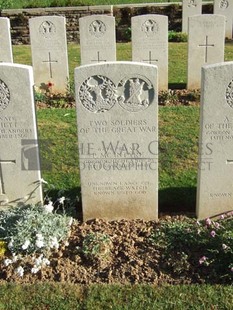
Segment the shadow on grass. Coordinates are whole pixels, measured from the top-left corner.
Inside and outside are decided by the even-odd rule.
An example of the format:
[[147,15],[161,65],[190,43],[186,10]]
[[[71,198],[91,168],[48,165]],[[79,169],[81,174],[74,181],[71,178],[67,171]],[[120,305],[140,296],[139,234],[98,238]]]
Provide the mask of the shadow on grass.
[[[68,189],[63,191],[62,196],[63,196],[71,202],[71,204],[67,204],[67,209],[65,208],[67,214],[81,221],[82,221],[83,217],[82,206],[81,191],[81,187],[74,187],[76,188]],[[56,189],[51,189],[47,192],[47,196],[54,202],[55,202],[55,209],[57,204],[56,201],[57,201],[59,196],[60,196],[60,190],[55,188]]]
[[196,195],[196,187],[175,187],[171,188],[167,188],[162,190],[159,190],[159,213],[161,214],[174,215],[178,214],[191,215],[195,215]]
[[[174,188],[170,188],[159,190],[159,212],[160,216],[163,215],[172,215],[170,216],[178,215],[195,216],[196,194],[196,187],[183,187],[179,188],[178,187]],[[63,197],[69,198],[72,203],[72,208],[67,210],[70,215],[81,221],[83,220],[82,202],[81,195],[81,187],[77,187],[70,189],[63,192]],[[57,189],[50,189],[48,195],[53,201],[56,201],[60,191]]]
[[186,83],[169,83],[168,86],[169,89],[185,89],[186,87]]

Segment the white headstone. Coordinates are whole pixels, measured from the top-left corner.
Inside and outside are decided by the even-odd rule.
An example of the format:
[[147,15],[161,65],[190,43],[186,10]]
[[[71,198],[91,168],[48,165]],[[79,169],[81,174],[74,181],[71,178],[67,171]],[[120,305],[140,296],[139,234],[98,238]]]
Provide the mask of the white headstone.
[[34,204],[42,201],[42,190],[39,182],[41,178],[40,171],[36,121],[35,112],[33,88],[33,73],[31,67],[22,65],[0,64],[0,95],[1,99],[0,104],[0,206],[5,205],[15,205],[18,203]]
[[202,0],[183,0],[182,3],[182,32],[184,33],[188,33],[188,19],[190,16],[202,14]]
[[12,46],[11,39],[10,26],[10,22],[8,18],[2,17],[0,19],[0,62],[7,62],[12,63],[13,61]]
[[199,164],[197,194],[197,215],[199,219],[215,216],[233,210],[233,120],[233,62],[222,63],[202,67],[202,88],[200,132]]
[[159,79],[158,83],[159,90],[168,90],[168,16],[156,15],[150,15],[135,16],[131,20],[132,28],[132,60],[156,65],[158,66],[158,75]]
[[111,16],[103,15],[93,15],[91,16],[83,17],[79,19],[80,38],[81,60],[82,65],[88,64],[92,64],[109,61],[116,61],[116,48],[115,25],[115,18]]
[[75,69],[76,100],[77,108],[79,151],[79,156],[83,210],[84,220],[96,218],[104,218],[109,220],[120,219],[133,219],[156,220],[158,216],[158,128],[157,112],[158,106],[157,75],[157,67],[153,65],[125,62],[108,62],[110,63],[83,66]]
[[48,89],[53,92],[64,93],[67,91],[67,86],[69,74],[68,67],[67,45],[66,36],[66,22],[64,17],[58,16],[43,16],[29,19],[30,34],[32,59],[35,81],[36,86],[42,89]]
[[225,35],[228,39],[232,39],[233,23],[233,1],[231,0],[215,0],[214,3],[214,14],[224,15],[226,18],[226,30]]
[[202,65],[216,63],[224,61],[225,32],[225,17],[220,15],[200,15],[194,16],[189,18],[188,48],[188,66],[187,89],[196,89],[200,88],[201,80],[201,69]]

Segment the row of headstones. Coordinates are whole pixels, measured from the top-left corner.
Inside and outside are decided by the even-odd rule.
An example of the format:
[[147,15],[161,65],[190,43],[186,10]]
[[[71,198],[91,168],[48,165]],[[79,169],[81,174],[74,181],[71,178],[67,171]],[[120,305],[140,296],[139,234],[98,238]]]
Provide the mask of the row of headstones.
[[[232,39],[233,23],[233,1],[229,0],[214,0],[214,14],[226,16],[226,22],[225,35],[228,39]],[[202,13],[202,0],[183,0],[182,3],[182,32],[187,33],[188,31],[188,19],[189,17],[194,15],[198,15]]]
[[[49,86],[50,91],[64,93],[67,89],[68,78],[69,74],[65,25],[65,18],[56,16],[42,17],[33,18],[29,20],[32,56],[32,60],[36,86],[47,91]],[[189,18],[188,70],[187,89],[193,89],[200,88],[201,65],[205,64],[210,64],[224,61],[225,18],[221,15],[197,15]],[[159,90],[167,90],[168,86],[168,17],[160,15],[144,15],[132,17],[132,60],[157,65],[159,70]],[[96,63],[116,60],[115,17],[100,15],[87,16],[79,19],[80,27],[81,64],[92,64]],[[9,29],[9,21],[2,17],[0,27],[2,34],[2,42],[8,38],[8,44],[1,44],[3,50],[8,51],[9,58],[5,57],[2,61],[12,62],[12,54],[8,30],[8,37],[3,32],[3,24],[8,25],[5,29]]]
[[[115,219],[136,219],[153,220],[158,218],[158,77],[157,66],[130,62],[108,62],[103,64],[87,65],[75,69],[75,78],[80,169],[83,210],[84,220],[96,218]],[[0,64],[0,206],[6,206],[27,203],[42,203],[42,191],[33,89],[33,74],[32,67],[14,64]],[[202,72],[202,95],[199,146],[199,163],[197,193],[197,217],[201,219],[217,215],[233,209],[233,188],[232,184],[233,154],[232,142],[233,138],[233,62],[203,66]]]

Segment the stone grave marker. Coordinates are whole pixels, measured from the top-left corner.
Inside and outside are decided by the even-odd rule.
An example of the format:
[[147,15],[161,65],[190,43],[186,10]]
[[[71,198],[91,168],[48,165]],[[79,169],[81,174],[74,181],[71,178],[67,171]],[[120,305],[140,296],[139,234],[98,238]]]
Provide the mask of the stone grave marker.
[[214,14],[224,15],[226,18],[226,24],[225,35],[228,39],[232,39],[233,21],[233,1],[231,0],[215,0],[214,3]]
[[40,183],[41,176],[40,173],[39,156],[37,136],[37,130],[35,114],[33,87],[33,74],[32,67],[28,66],[4,63],[0,65],[0,157],[0,209],[7,205],[16,205],[19,203],[34,203],[42,202],[42,191]]
[[188,49],[188,65],[187,88],[190,89],[196,89],[200,88],[201,78],[201,66],[207,64],[211,64],[225,61],[224,60],[225,32],[225,17],[221,15],[200,15],[189,17]]
[[1,17],[0,20],[0,62],[7,62],[12,63],[13,61],[12,47],[11,38],[10,27],[10,23],[9,19],[5,17]]
[[66,22],[64,17],[58,16],[43,16],[41,17],[36,17],[29,20],[32,59],[35,82],[36,86],[44,90],[49,90],[54,93],[65,93],[67,89],[67,85],[69,76],[68,65],[66,33]]
[[115,61],[116,59],[116,47],[115,24],[115,18],[111,16],[103,15],[93,15],[79,18],[80,39],[81,59],[81,65],[100,63],[100,62]]
[[156,220],[158,216],[158,115],[157,67],[153,65],[128,62],[110,62],[105,64],[87,65],[75,69],[76,100],[77,109],[79,151],[79,157],[83,211],[84,220],[96,218],[104,218],[108,220],[123,219],[133,219]]
[[159,90],[168,90],[168,17],[166,16],[151,14],[148,15],[144,15],[132,17],[131,21],[132,27],[132,60],[156,65],[158,66],[158,73],[159,79],[158,83]]
[[182,32],[184,33],[188,33],[188,18],[191,16],[196,15],[200,15],[202,12],[202,0],[183,0],[182,3]]
[[232,180],[233,174],[233,86],[233,62],[227,62],[211,65],[203,66],[202,71],[202,87],[200,131],[199,142],[199,165],[198,174],[197,197],[197,218],[202,219],[218,215],[225,212],[233,210],[233,184]]

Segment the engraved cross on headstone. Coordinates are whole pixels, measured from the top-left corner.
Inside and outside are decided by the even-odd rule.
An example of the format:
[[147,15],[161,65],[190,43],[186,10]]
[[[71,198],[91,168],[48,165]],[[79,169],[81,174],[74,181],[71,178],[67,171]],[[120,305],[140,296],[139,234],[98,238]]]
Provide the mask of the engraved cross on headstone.
[[212,47],[216,46],[213,44],[209,44],[208,41],[208,36],[206,36],[206,40],[205,44],[199,44],[199,47],[205,47],[205,63],[207,63],[208,59],[208,47]]
[[229,164],[233,164],[233,160],[227,160],[226,163]]
[[153,52],[149,51],[149,59],[146,59],[142,61],[145,62],[149,62],[147,63],[152,64],[154,62],[158,62],[158,60],[156,59],[152,59],[152,53]]
[[99,62],[97,63],[102,62],[106,62],[106,60],[104,60],[100,59],[100,53],[98,50],[97,55],[97,59],[96,60],[92,60],[92,62]]
[[43,61],[43,63],[49,63],[50,77],[51,78],[53,78],[52,65],[52,63],[58,63],[58,61],[56,60],[52,60],[51,58],[51,54],[49,51],[49,55],[48,60]]
[[2,164],[16,164],[16,160],[1,160],[0,158],[0,195],[6,194],[5,189],[3,177]]

